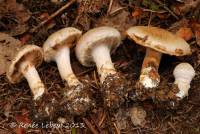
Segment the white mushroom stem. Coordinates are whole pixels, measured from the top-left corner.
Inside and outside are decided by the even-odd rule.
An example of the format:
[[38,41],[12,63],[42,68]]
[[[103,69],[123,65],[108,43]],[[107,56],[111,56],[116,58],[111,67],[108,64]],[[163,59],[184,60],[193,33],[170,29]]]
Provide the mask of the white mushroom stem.
[[101,44],[103,45],[96,45],[92,50],[92,55],[93,59],[96,64],[98,72],[100,76],[100,80],[102,84],[103,83],[106,77],[111,74],[115,74],[116,72],[116,71],[112,62],[110,54],[110,49],[107,45]]
[[176,95],[178,97],[181,99],[182,99],[186,96],[188,96],[188,92],[190,87],[190,84],[195,75],[195,71],[191,65],[187,63],[181,63],[175,67],[173,74],[175,78],[174,85],[175,83],[178,87],[179,91]]
[[159,66],[162,55],[161,53],[149,48],[146,49],[146,54],[144,59],[143,62],[142,68],[141,71],[140,78],[139,82],[146,88],[152,88],[157,87],[160,81],[160,77],[158,71]]
[[40,98],[43,94],[45,90],[45,87],[42,81],[41,80],[39,75],[34,65],[32,65],[29,61],[25,61],[21,63],[20,68],[21,73],[22,73],[27,80],[33,95],[33,99],[36,100]]
[[70,60],[70,51],[68,47],[64,47],[62,48],[61,48],[58,50],[56,55],[55,58],[56,64],[57,62],[58,69],[62,79],[66,81],[70,87],[73,86],[80,84],[79,80],[76,77],[72,70]]

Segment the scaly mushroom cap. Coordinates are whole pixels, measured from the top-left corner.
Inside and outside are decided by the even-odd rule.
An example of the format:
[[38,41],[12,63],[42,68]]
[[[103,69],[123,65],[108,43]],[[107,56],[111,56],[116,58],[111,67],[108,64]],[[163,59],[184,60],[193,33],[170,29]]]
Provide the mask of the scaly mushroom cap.
[[143,26],[136,26],[129,28],[126,32],[126,34],[138,44],[153,49],[162,53],[169,54],[169,55],[182,56],[191,54],[191,50],[189,44],[183,39],[163,29],[157,27]]
[[26,45],[22,47],[21,47],[14,58],[11,62],[11,63],[7,71],[7,77],[11,83],[16,83],[20,81],[23,77],[23,74],[19,71],[20,69],[19,70],[20,64],[24,61],[29,61],[32,65],[36,67],[40,65],[42,63],[43,59],[43,52],[41,48],[35,45]]
[[80,39],[77,44],[75,49],[76,53],[76,55],[81,64],[85,66],[93,66],[94,64],[93,59],[91,53],[92,49],[97,45],[102,45],[102,44],[106,45],[112,50],[113,50],[119,46],[121,41],[121,36],[119,32],[114,28],[106,26],[101,27],[95,28],[85,33]]
[[73,47],[75,43],[80,37],[82,33],[81,31],[75,28],[71,27],[66,27],[68,28],[64,28],[54,33],[48,37],[48,38],[43,45],[44,55],[44,57],[45,61],[49,62],[50,61],[54,58],[58,48],[62,47],[67,45],[69,48]]

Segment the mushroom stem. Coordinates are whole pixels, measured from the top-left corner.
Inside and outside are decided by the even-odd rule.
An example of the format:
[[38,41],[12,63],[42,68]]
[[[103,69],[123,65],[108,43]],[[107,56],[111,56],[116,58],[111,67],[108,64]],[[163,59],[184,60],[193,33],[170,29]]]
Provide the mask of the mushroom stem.
[[110,74],[115,74],[116,72],[116,71],[112,62],[110,55],[110,50],[107,45],[101,44],[103,45],[98,45],[94,47],[92,51],[92,55],[93,59],[96,64],[98,72],[100,76],[100,80],[102,84],[103,83],[106,77]]
[[33,95],[33,99],[36,100],[40,98],[43,94],[45,90],[45,87],[39,76],[39,75],[34,65],[33,65],[28,61],[24,61],[22,64],[21,62],[20,69],[21,72],[27,80]]
[[146,48],[146,53],[145,58],[144,58],[142,67],[141,71],[140,80],[139,80],[142,85],[146,88],[152,88],[157,87],[160,81],[160,77],[158,73],[158,70],[160,62],[162,55],[160,52],[155,51],[152,49],[148,48],[147,50]]
[[188,92],[190,88],[190,82],[192,82],[187,80],[187,79],[176,79],[174,83],[175,84],[178,86],[179,90],[179,91],[176,95],[178,98],[179,96],[181,100],[182,99],[186,96],[188,96]]
[[72,70],[70,60],[70,51],[68,47],[62,47],[64,48],[60,48],[57,52],[56,57],[55,55],[55,60],[57,64],[58,68],[60,74],[62,79],[65,80],[66,80],[66,81],[70,87],[76,85],[80,84],[79,80],[77,79]]
[[182,99],[186,96],[188,95],[189,87],[190,89],[190,84],[195,75],[195,71],[193,67],[188,63],[182,63],[178,64],[175,68],[173,72],[173,74],[175,78],[174,84],[178,86],[179,92],[175,95],[178,97],[181,99]]

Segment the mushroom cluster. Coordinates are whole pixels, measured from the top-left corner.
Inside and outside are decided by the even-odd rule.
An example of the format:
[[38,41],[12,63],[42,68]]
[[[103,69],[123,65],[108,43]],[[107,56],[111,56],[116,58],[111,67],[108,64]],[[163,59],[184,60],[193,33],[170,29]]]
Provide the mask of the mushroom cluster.
[[[68,112],[73,115],[81,115],[90,109],[95,105],[91,87],[89,83],[77,78],[72,69],[70,55],[70,49],[75,47],[75,53],[77,58],[82,65],[88,67],[96,65],[97,71],[99,75],[99,79],[101,84],[101,96],[103,97],[104,107],[110,110],[114,110],[120,107],[124,102],[127,97],[127,94],[129,87],[127,80],[123,74],[118,72],[115,68],[111,58],[111,53],[117,49],[121,42],[121,35],[119,31],[113,27],[103,26],[102,27],[94,28],[88,31],[82,35],[81,31],[73,27],[69,27],[61,29],[49,36],[43,45],[43,49],[35,45],[26,45],[18,48],[15,55],[12,59],[7,70],[7,77],[11,83],[18,83],[24,76],[27,80],[33,95],[33,117],[40,120],[56,118],[56,113],[61,111]],[[136,95],[138,98],[142,95],[148,92],[156,92],[156,88],[158,87],[160,80],[160,76],[158,72],[160,61],[163,54],[178,56],[183,56],[191,54],[191,50],[189,44],[181,38],[161,28],[145,26],[136,26],[129,28],[126,32],[127,35],[138,44],[146,48],[146,54],[142,66],[141,72],[138,83],[143,87],[136,90]],[[55,98],[49,94],[42,81],[36,69],[41,63],[42,63],[43,59],[47,62],[55,61],[56,62],[60,75],[65,85],[63,91],[61,103]],[[178,101],[188,95],[188,91],[190,87],[190,84],[195,75],[195,69],[188,63],[181,63],[176,66],[173,73],[175,80],[173,86],[179,90],[174,94]],[[133,114],[139,112],[134,109],[130,112]],[[136,120],[135,117],[131,120]]]
[[189,44],[183,39],[174,34],[173,34],[166,30],[157,27],[145,26],[133,26],[135,27],[130,27],[126,32],[129,38],[133,40],[138,44],[142,46],[146,47],[146,53],[145,57],[143,61],[141,72],[139,80],[139,84],[144,88],[137,90],[136,94],[141,95],[145,93],[146,92],[153,92],[160,82],[160,76],[158,72],[160,61],[163,53],[164,54],[165,54],[177,56],[182,56],[189,55],[191,54],[191,50]]

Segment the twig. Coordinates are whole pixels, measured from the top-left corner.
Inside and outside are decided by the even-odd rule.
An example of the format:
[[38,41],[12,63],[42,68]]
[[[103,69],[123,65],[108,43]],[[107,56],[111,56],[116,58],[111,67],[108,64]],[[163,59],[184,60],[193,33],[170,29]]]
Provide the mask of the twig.
[[177,17],[173,11],[172,11],[161,2],[159,0],[155,0],[155,2],[156,2],[162,6],[164,6],[162,7],[166,10],[174,17],[178,20],[179,19],[178,15]]
[[113,4],[113,0],[110,0],[109,6],[107,12],[107,14],[109,14],[111,10]]
[[89,121],[85,118],[84,117],[82,118],[83,120],[86,124],[93,134],[99,134]]
[[92,115],[91,114],[89,115],[92,121],[93,121],[99,132],[101,132],[101,129],[97,123]]
[[103,111],[103,117],[102,115],[100,122],[99,120],[98,126],[101,126],[105,119],[106,115],[105,111]]
[[51,20],[63,11],[75,2],[76,2],[76,0],[72,0],[70,1],[55,12],[51,15],[45,20],[41,22],[38,26],[35,27],[30,30],[30,33],[34,33],[35,32],[41,27],[49,21]]
[[117,123],[113,123],[114,126],[116,130],[117,134],[121,134],[119,129],[116,124]]

